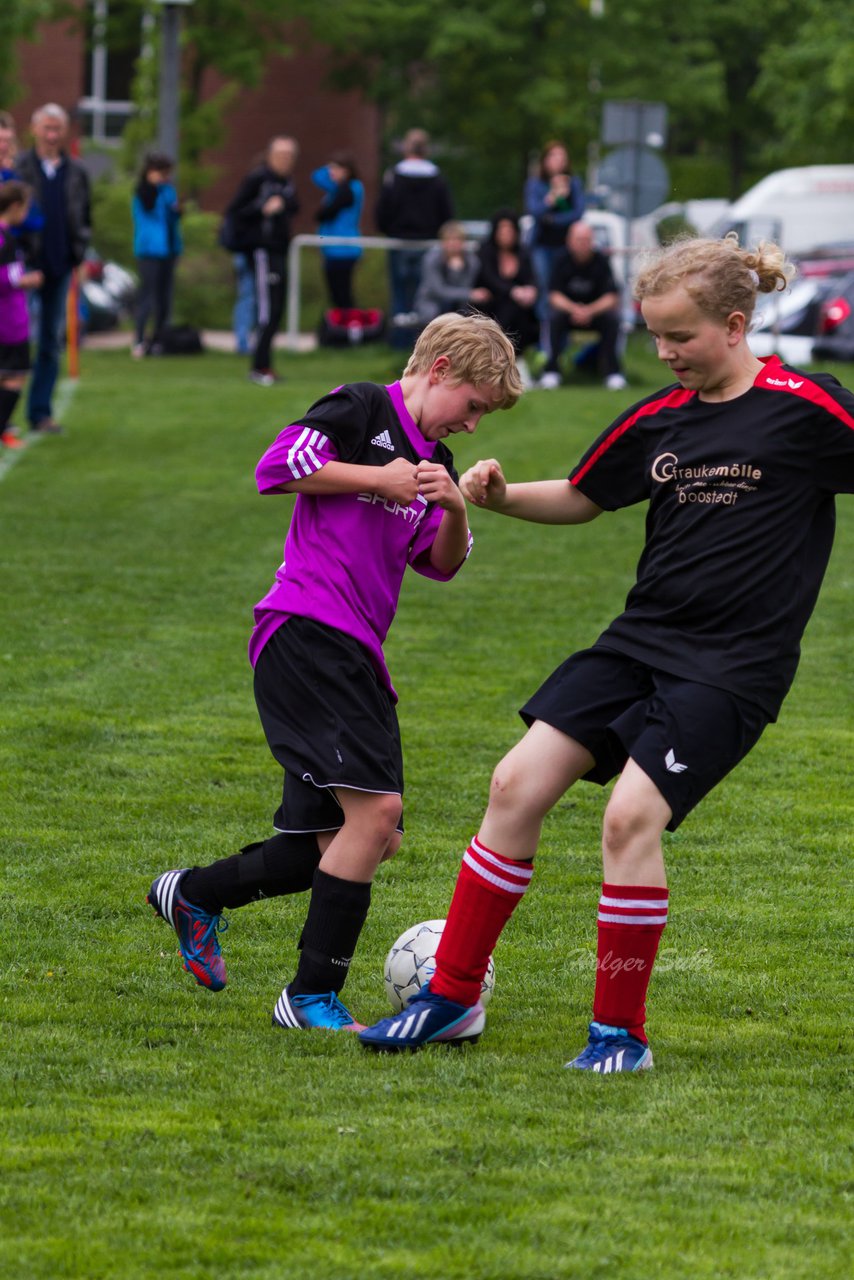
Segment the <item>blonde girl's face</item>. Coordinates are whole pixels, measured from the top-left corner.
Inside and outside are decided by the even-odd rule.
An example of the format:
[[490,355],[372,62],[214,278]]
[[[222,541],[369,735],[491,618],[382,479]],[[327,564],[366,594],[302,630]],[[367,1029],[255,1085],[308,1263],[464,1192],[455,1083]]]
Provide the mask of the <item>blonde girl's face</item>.
[[666,293],[643,299],[641,310],[648,329],[655,342],[658,356],[670,369],[674,376],[684,388],[702,393],[716,391],[728,383],[735,372],[739,348],[744,339],[745,317],[741,312],[734,312],[722,322],[704,313],[683,286],[679,285]]

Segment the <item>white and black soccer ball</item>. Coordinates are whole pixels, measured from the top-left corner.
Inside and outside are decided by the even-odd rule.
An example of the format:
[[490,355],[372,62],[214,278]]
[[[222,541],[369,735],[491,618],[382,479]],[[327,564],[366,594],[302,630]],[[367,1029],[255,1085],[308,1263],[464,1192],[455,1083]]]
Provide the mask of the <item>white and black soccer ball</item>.
[[[392,1008],[395,1013],[406,1007],[415,995],[432,977],[436,966],[436,951],[446,922],[443,918],[419,923],[406,930],[395,942],[387,955],[384,968],[384,979],[386,991]],[[495,976],[494,962],[491,956],[481,987],[481,1002],[484,1006],[491,997],[494,988]]]

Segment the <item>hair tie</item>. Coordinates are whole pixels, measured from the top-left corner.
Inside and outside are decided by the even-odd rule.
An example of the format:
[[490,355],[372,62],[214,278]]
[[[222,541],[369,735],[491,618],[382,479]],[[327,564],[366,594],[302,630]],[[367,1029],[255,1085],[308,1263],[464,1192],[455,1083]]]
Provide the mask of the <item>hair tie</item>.
[[758,274],[755,269],[749,269],[749,274],[752,285],[756,288],[758,288],[760,284],[760,278]]

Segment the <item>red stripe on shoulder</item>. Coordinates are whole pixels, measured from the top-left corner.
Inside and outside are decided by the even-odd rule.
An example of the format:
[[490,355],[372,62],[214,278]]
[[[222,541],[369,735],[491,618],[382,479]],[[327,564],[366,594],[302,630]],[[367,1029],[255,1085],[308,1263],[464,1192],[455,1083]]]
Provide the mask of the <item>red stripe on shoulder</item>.
[[619,439],[642,418],[653,415],[662,409],[671,407],[678,408],[694,397],[696,392],[680,388],[661,398],[648,402],[641,406],[609,434],[581,467],[570,478],[570,483],[577,484],[612,446]]
[[789,371],[777,363],[770,368],[766,366],[756,379],[756,386],[776,392],[791,394],[807,401],[828,412],[850,428],[854,430],[854,417],[835,400],[833,396],[805,375]]

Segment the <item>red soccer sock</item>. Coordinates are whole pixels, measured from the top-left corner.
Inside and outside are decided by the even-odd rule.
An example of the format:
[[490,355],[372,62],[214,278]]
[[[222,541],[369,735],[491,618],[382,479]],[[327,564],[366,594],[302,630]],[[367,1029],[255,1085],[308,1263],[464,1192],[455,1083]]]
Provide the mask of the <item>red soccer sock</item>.
[[660,887],[614,885],[604,883],[599,903],[597,961],[593,1016],[597,1022],[625,1029],[645,1043],[645,999],[660,939],[667,921],[668,889]]
[[456,1002],[471,1007],[477,1003],[490,955],[505,925],[527,889],[533,874],[532,861],[515,861],[489,850],[475,837],[465,853],[446,922],[436,955],[436,971],[430,983],[431,990]]

